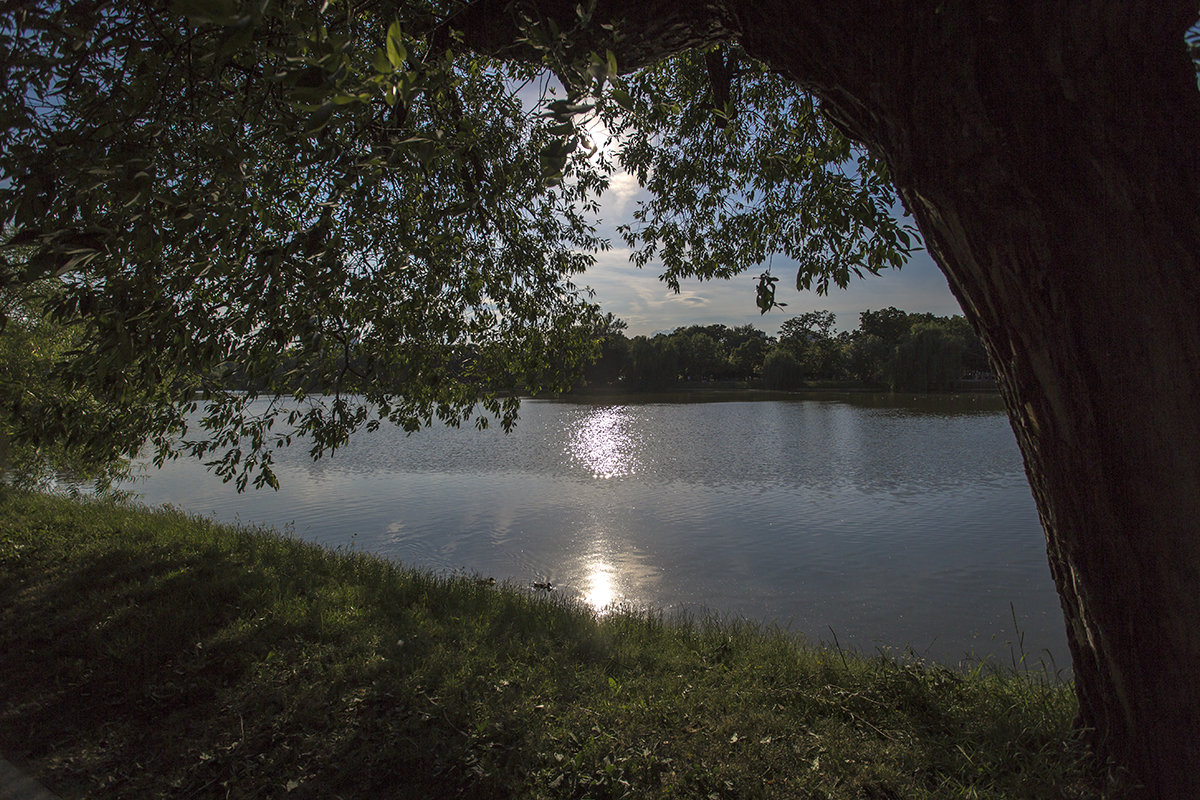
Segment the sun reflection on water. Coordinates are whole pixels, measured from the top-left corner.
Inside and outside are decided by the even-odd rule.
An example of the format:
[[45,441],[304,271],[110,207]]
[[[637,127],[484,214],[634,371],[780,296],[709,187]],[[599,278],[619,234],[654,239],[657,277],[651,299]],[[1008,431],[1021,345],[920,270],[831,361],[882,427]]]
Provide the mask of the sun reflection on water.
[[594,560],[586,565],[585,584],[583,588],[583,601],[598,614],[604,614],[619,597],[615,579],[615,570],[612,565],[602,560]]
[[581,550],[579,559],[567,570],[570,576],[566,581],[572,586],[574,595],[597,615],[601,617],[618,609],[644,607],[656,593],[656,586],[662,578],[663,570],[649,554],[639,548],[632,548],[618,536],[612,536],[610,532],[592,536],[590,543]]
[[566,449],[571,458],[586,468],[597,478],[615,478],[634,474],[637,470],[639,441],[634,428],[634,417],[626,406],[594,408],[575,424],[567,441]]

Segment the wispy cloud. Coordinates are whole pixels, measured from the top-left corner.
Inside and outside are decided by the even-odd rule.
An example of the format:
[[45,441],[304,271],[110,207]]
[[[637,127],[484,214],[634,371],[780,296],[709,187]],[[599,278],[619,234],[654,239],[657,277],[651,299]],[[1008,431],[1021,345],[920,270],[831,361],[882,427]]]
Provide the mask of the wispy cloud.
[[[747,273],[728,280],[708,281],[684,280],[677,295],[656,277],[662,272],[662,264],[654,261],[641,270],[629,263],[630,249],[619,247],[597,254],[595,266],[580,281],[593,287],[601,307],[628,322],[630,335],[649,334],[688,325],[720,323],[731,326],[752,324],[775,336],[781,323],[793,315],[815,310],[833,310],[838,316],[838,329],[852,330],[858,327],[860,312],[893,306],[912,312],[930,312],[942,315],[961,314],[961,309],[947,286],[944,276],[926,252],[916,253],[904,268],[853,281],[847,290],[833,289],[827,297],[794,289],[797,264],[779,256],[774,257],[773,272],[781,278],[777,298],[788,306],[760,316],[755,301],[758,267],[748,266]],[[615,243],[621,242],[616,227],[630,222],[638,201],[646,196],[635,177],[620,171],[613,175],[600,203],[598,231]]]
[[[895,306],[911,312],[931,312],[941,315],[962,313],[939,269],[925,251],[916,254],[904,268],[853,282],[847,290],[834,289],[828,297],[794,289],[796,265],[776,255],[772,271],[781,278],[776,298],[788,306],[760,316],[754,300],[758,268],[748,264],[747,273],[728,280],[710,281],[684,280],[677,294],[657,278],[663,267],[656,261],[639,270],[629,262],[630,249],[620,247],[596,254],[595,266],[577,281],[595,289],[595,299],[603,309],[628,322],[630,335],[651,334],[693,324],[753,325],[775,336],[781,323],[791,316],[814,310],[831,310],[837,314],[839,330],[856,329],[861,311]],[[620,170],[611,176],[608,187],[600,199],[600,212],[596,220],[598,233],[614,243],[622,243],[617,226],[630,223],[638,202],[647,196],[634,176]],[[587,133],[595,146],[609,152],[620,145],[597,120],[587,122]],[[536,105],[537,87],[530,84],[520,94],[530,108]]]
[[624,216],[631,206],[632,202],[641,192],[641,188],[635,176],[622,171],[610,176],[609,185],[602,202],[606,211],[619,218]]
[[783,320],[806,311],[829,309],[838,315],[838,328],[848,330],[857,328],[861,311],[894,306],[909,311],[948,315],[962,313],[942,274],[926,253],[919,253],[901,270],[894,270],[853,282],[847,290],[833,289],[828,296],[794,290],[795,265],[775,259],[774,272],[781,277],[777,298],[788,306],[761,316],[755,304],[756,277],[748,273],[728,280],[708,281],[682,280],[680,293],[673,293],[658,277],[662,265],[653,263],[640,270],[629,262],[630,251],[624,247],[597,254],[595,266],[584,275],[582,282],[592,287],[602,308],[627,321],[630,335],[650,334],[692,324],[754,325],[774,336]]

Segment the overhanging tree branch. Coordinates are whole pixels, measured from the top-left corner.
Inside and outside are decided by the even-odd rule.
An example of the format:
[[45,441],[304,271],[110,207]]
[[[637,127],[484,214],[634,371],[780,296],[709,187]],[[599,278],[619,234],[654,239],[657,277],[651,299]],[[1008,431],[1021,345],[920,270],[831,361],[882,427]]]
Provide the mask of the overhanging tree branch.
[[446,42],[450,30],[460,32],[462,44],[477,52],[505,60],[541,61],[547,52],[560,48],[567,59],[586,57],[590,53],[616,52],[620,72],[629,72],[657,62],[670,55],[728,40],[735,32],[730,26],[731,18],[722,3],[693,3],[662,0],[581,3],[570,0],[477,0],[446,20],[439,36]]

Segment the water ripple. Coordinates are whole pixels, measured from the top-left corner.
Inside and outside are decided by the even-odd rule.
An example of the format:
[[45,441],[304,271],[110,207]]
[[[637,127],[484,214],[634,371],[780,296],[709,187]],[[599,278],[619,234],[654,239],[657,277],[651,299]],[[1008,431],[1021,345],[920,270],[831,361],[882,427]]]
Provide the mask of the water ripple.
[[329,545],[375,552],[433,570],[481,573],[522,585],[548,581],[601,612],[615,602],[679,610],[705,608],[784,624],[817,639],[833,627],[842,643],[866,649],[912,645],[951,661],[970,650],[1007,659],[1014,603],[1027,649],[1053,651],[1060,665],[1068,663],[1056,598],[1045,562],[1044,542],[1013,436],[1004,415],[969,404],[948,410],[928,400],[908,406],[894,399],[860,396],[829,400],[712,403],[604,404],[527,402],[516,432],[507,438],[500,430],[431,429],[409,436],[390,428],[356,439],[333,457],[312,463],[302,446],[278,454],[281,491],[238,495],[190,461],[171,462],[139,487],[148,503],[172,503],[223,519],[283,525],[293,521],[296,535]]

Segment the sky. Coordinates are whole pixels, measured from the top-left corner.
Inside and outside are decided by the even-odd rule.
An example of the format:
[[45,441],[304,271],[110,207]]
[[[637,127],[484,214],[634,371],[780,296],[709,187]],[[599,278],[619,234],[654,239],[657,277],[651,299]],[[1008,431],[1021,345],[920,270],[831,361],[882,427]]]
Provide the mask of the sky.
[[641,270],[628,261],[630,252],[613,232],[618,224],[630,221],[641,191],[634,179],[626,174],[615,174],[602,200],[601,229],[615,246],[608,252],[597,253],[595,266],[577,279],[576,284],[591,286],[602,309],[626,321],[629,336],[667,332],[684,325],[721,323],[731,327],[750,323],[774,337],[781,323],[792,316],[816,309],[836,312],[838,331],[858,328],[860,312],[893,306],[908,312],[930,312],[940,315],[962,314],[960,306],[949,290],[945,278],[926,251],[917,252],[902,269],[854,280],[846,290],[832,288],[827,296],[795,289],[796,263],[779,255],[771,263],[772,274],[780,277],[776,298],[788,306],[761,316],[754,300],[760,266],[750,265],[745,273],[733,279],[714,281],[684,280],[677,295],[658,279],[661,265],[651,263]]
[[[712,281],[682,280],[678,295],[658,279],[662,265],[655,261],[640,270],[629,261],[630,252],[616,232],[619,225],[630,222],[639,199],[648,197],[632,175],[619,171],[610,177],[609,187],[602,197],[597,231],[612,243],[612,250],[595,254],[595,265],[574,282],[595,290],[594,302],[628,324],[627,336],[649,335],[695,324],[723,324],[731,327],[750,324],[775,337],[781,324],[792,316],[815,310],[829,310],[837,313],[837,330],[856,330],[861,311],[894,307],[909,312],[931,312],[943,317],[963,313],[939,269],[925,250],[916,253],[903,268],[852,281],[846,291],[833,287],[827,296],[795,289],[796,262],[777,254],[770,263],[771,272],[780,278],[776,292],[776,301],[788,304],[761,316],[755,302],[755,291],[763,265],[748,265],[745,273],[733,279]],[[555,78],[546,75],[517,89],[518,96],[530,111],[537,109],[541,92],[562,96]],[[595,118],[585,125],[593,146],[610,150],[620,145]]]

